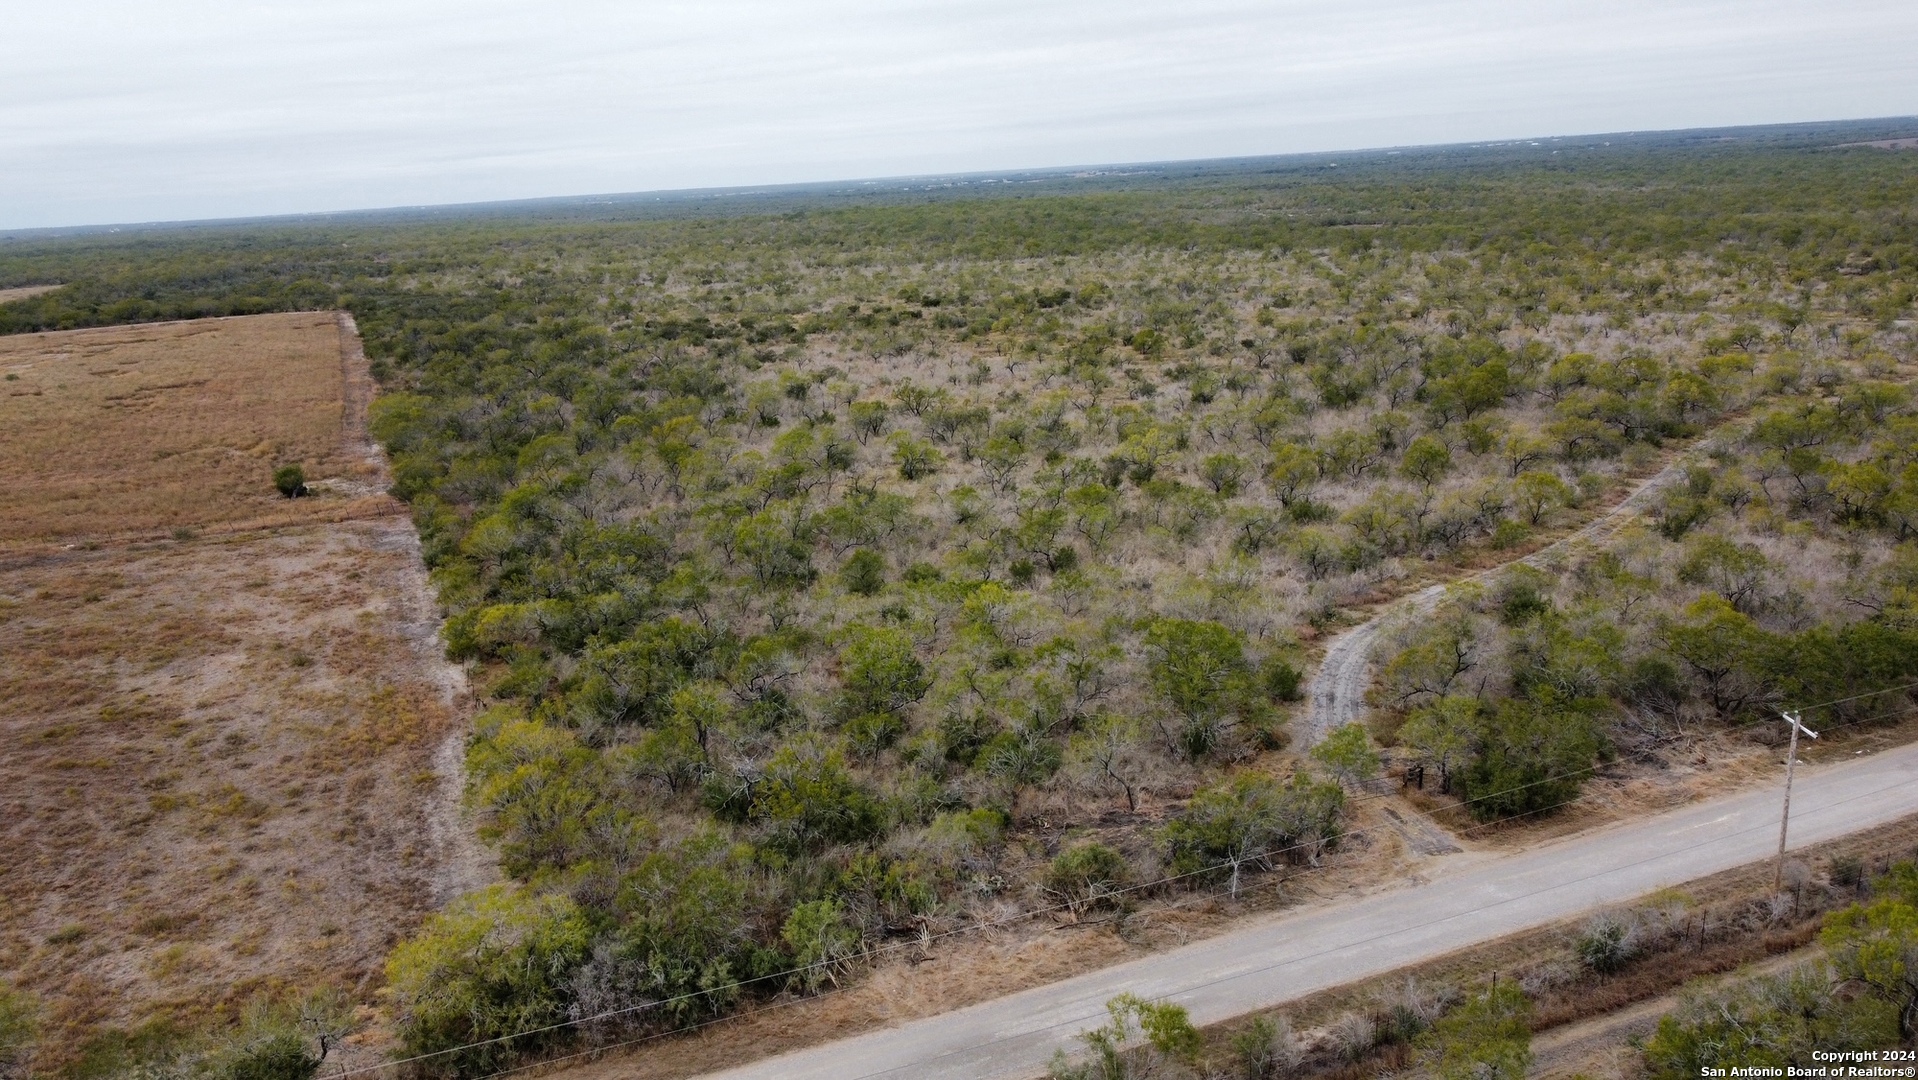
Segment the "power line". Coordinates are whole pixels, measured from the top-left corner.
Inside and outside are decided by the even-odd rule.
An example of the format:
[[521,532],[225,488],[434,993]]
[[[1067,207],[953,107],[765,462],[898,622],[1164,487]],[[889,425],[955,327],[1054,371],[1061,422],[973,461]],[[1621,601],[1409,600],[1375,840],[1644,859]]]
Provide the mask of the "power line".
[[[518,1066],[487,1075],[483,1080],[490,1080],[585,1057],[589,1057],[707,1028],[714,1025],[745,1019],[768,1012],[804,1004],[846,992],[844,987],[824,993],[772,1002],[752,1010],[712,1018],[687,1027],[652,1033],[644,1036]],[[1463,831],[1471,832],[1518,818],[1546,812],[1588,799],[1590,795],[1582,795],[1494,822],[1471,826]],[[1287,876],[1281,883],[1313,874],[1329,872],[1330,867],[1309,867]],[[1010,921],[1064,909],[1057,906],[1032,910],[1004,921]],[[1002,923],[976,925],[949,932],[946,936],[1004,924]],[[1380,827],[1352,830],[1344,835],[1363,835]],[[1276,854],[1292,849],[1275,849],[1272,853]],[[1220,864],[1212,869],[1224,869],[1227,864]],[[1178,880],[1181,875],[1160,881]]]
[[1793,711],[1803,711],[1808,709],[1825,708],[1831,706],[1883,695],[1900,691],[1918,689],[1918,681],[1902,685],[1859,694],[1853,696],[1815,704],[1796,707]]
[[[508,1042],[513,1040],[590,1024],[744,988],[760,982],[781,979],[831,966],[837,961],[823,961],[713,987],[409,1057],[330,1074],[335,1077],[348,1077]],[[1027,909],[998,919],[975,923],[908,941],[890,942],[865,951],[867,957],[914,947],[956,936],[994,929],[1036,917],[1074,909],[1076,903],[1066,902]],[[1112,889],[1101,898],[1130,894],[1230,870],[1232,861],[1222,861],[1187,871]],[[1596,772],[1603,766],[1595,765],[1542,778],[1486,795],[1460,800],[1461,806]],[[1261,862],[1330,842],[1327,838],[1301,842],[1251,853],[1238,860],[1239,864]],[[1366,835],[1386,827],[1377,826],[1347,830],[1329,840]],[[1347,804],[1391,797],[1392,793],[1368,793],[1347,797]],[[1464,830],[1474,831],[1495,823],[1484,823]],[[1531,815],[1542,811],[1530,811],[1501,820]],[[1543,809],[1555,809],[1575,799]]]
[[[836,989],[829,994],[770,1003],[757,1009],[724,1017],[716,1017],[686,1028],[654,1033],[638,1038],[518,1066],[487,1075],[486,1080],[491,1080],[583,1058],[588,1058],[735,1020],[741,1020],[767,1012],[800,1004],[845,991]],[[1500,906],[1593,879],[1602,875],[1703,847],[1729,838],[1722,836],[1705,840],[1604,871],[1569,880],[1438,919],[1401,927],[1373,937],[1344,945],[1339,948],[1368,944],[1412,929],[1419,929],[1475,914]],[[1337,950],[1328,949],[1187,987],[1183,993],[1244,978],[1319,957]],[[1097,1019],[1102,1013],[1090,1013],[1018,1035],[997,1039],[983,1045],[994,1045],[1040,1032]],[[1813,812],[1821,812],[1902,785],[1896,783],[1871,791],[1859,793]],[[1545,812],[1591,798],[1583,794],[1516,817]],[[848,1080],[867,1080],[899,1071],[893,1068],[862,1075]],[[1769,822],[1739,830],[1728,835],[1734,837],[1769,828]],[[1326,867],[1302,871],[1300,875],[1325,872]],[[1497,823],[1485,823],[1472,829],[1484,828]],[[934,1057],[950,1056],[954,1051]],[[912,1067],[924,1067],[921,1061]]]
[[[329,1074],[336,1078],[346,1078],[506,1043],[523,1038],[587,1025],[741,989],[766,981],[783,979],[832,966],[838,961],[822,961],[744,980],[448,1048]],[[995,929],[1036,917],[1074,909],[1077,904],[1069,902],[1032,908],[994,920],[975,923],[907,941],[890,942],[864,951],[865,959],[961,935]],[[584,1054],[596,1054],[668,1035],[698,1030],[714,1023],[755,1015],[766,1010],[826,996],[818,994],[712,1019],[691,1026],[657,1033],[632,1042],[613,1044],[544,1062],[565,1061]],[[1234,864],[1229,859],[1185,872],[1113,889],[1103,897],[1121,896],[1229,870]],[[1604,766],[1595,764],[1460,801],[1461,807],[1544,785],[1596,773]],[[1567,806],[1590,797],[1582,794],[1548,806],[1467,827],[1463,832],[1471,833]],[[1255,852],[1236,861],[1241,864],[1260,862],[1327,843],[1321,838]],[[1822,708],[1918,687],[1915,683],[1799,707],[1801,711]],[[1889,712],[1826,726],[1830,731],[1890,716]],[[1357,794],[1346,799],[1347,804],[1392,797],[1393,792]],[[1372,834],[1388,827],[1376,826],[1349,830],[1331,839]],[[1321,872],[1321,868],[1312,868],[1293,876]],[[507,1072],[521,1071],[543,1063],[533,1063]]]
[[[1595,879],[1608,874],[1711,845],[1729,838],[1769,829],[1769,821],[1730,833],[1651,856],[1604,871],[1595,872],[1440,918],[1400,927],[1354,942],[1195,984],[1176,993],[1186,993],[1268,972],[1320,957],[1342,949],[1384,940],[1410,930],[1427,928]],[[1034,1034],[1095,1019],[1102,1014],[1092,1013],[1012,1036],[1004,1036],[966,1049],[997,1045]],[[1887,786],[1853,795],[1822,808],[1829,809],[1906,785],[1904,780],[1899,780]],[[858,1075],[847,1080],[868,1080],[900,1071],[903,1066]],[[929,1060],[937,1060],[961,1051],[947,1051]],[[917,1062],[911,1068],[922,1068],[926,1062]],[[1156,1000],[1166,1000],[1169,994]]]

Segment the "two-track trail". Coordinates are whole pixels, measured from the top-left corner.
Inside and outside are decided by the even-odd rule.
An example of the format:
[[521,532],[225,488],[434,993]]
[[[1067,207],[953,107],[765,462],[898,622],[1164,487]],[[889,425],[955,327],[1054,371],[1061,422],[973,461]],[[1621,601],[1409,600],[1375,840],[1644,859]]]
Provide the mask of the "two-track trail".
[[1365,621],[1341,633],[1328,642],[1323,660],[1307,687],[1308,706],[1296,729],[1298,747],[1308,749],[1324,739],[1331,730],[1359,720],[1369,682],[1373,649],[1383,628],[1395,619],[1431,612],[1452,585],[1488,577],[1517,564],[1539,566],[1574,547],[1602,544],[1648,505],[1651,499],[1684,476],[1684,467],[1691,459],[1688,453],[1639,483],[1626,497],[1578,530],[1523,557],[1451,581],[1434,584],[1388,604]]

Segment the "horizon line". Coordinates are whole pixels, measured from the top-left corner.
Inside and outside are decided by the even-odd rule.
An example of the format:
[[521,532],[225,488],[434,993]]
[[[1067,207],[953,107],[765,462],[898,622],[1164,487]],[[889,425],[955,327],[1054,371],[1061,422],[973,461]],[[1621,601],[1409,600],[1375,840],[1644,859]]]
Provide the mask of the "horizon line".
[[1716,141],[1769,132],[1812,134],[1818,130],[1877,124],[1918,124],[1918,114],[1886,116],[1702,127],[1521,136],[1448,143],[1424,143],[1198,158],[1033,166],[953,172],[906,174],[753,184],[530,196],[462,202],[407,204],[241,216],[0,228],[0,243],[124,232],[264,225],[291,225],[426,215],[445,218],[528,209],[695,201],[802,195],[908,194],[919,184],[922,191],[998,183],[1085,179],[1128,171],[1137,173],[1183,167],[1215,167],[1258,163],[1305,162],[1339,156],[1383,157],[1414,153],[1542,147],[1549,143],[1716,135]]

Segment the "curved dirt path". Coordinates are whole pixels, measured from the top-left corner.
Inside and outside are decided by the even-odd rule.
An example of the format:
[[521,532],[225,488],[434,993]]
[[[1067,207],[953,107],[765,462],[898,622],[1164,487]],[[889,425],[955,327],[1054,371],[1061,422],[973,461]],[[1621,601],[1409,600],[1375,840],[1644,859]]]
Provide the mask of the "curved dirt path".
[[1631,1044],[1634,1039],[1651,1036],[1661,1018],[1677,1009],[1687,997],[1705,986],[1720,987],[1779,973],[1816,962],[1822,955],[1821,947],[1813,945],[1741,966],[1734,970],[1689,983],[1670,992],[1625,1007],[1615,1011],[1538,1033],[1533,1039],[1534,1063],[1531,1076],[1540,1080],[1597,1075],[1632,1075],[1620,1068],[1637,1055]]
[[1390,603],[1366,621],[1334,637],[1327,645],[1324,659],[1307,686],[1308,707],[1297,728],[1297,744],[1302,751],[1318,744],[1334,729],[1359,720],[1370,681],[1373,648],[1386,622],[1404,615],[1418,615],[1434,610],[1449,586],[1490,576],[1518,564],[1537,566],[1571,547],[1606,541],[1650,502],[1651,498],[1679,479],[1691,456],[1688,452],[1640,483],[1627,496],[1580,529],[1528,555],[1451,581],[1434,584]]

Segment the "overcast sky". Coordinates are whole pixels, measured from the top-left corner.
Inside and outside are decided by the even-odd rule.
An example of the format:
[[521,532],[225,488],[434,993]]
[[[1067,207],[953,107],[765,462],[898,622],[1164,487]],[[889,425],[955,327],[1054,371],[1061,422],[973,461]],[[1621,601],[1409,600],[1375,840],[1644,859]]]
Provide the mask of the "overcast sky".
[[1115,0],[711,0],[701,3],[462,0],[167,0],[16,2],[0,22],[0,228],[215,217],[576,194],[1293,152],[1563,134],[1918,114],[1918,3],[1908,0],[1538,2],[1534,0],[1189,0],[1176,3]]

